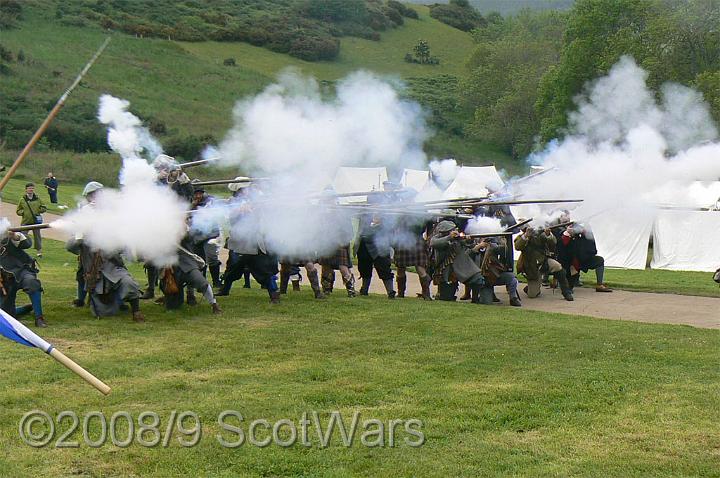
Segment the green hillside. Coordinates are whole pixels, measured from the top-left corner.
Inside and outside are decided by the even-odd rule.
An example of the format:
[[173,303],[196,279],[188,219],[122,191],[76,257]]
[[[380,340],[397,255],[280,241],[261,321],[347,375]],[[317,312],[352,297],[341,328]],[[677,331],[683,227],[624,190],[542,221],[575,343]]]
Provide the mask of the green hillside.
[[[472,6],[483,14],[497,12],[503,15],[511,15],[519,12],[525,9],[536,10],[566,10],[571,8],[576,0],[468,0]],[[409,0],[409,3],[424,4],[426,5],[439,3],[440,4],[449,3],[449,0]]]
[[[220,64],[226,58],[235,58],[238,64],[265,75],[272,76],[284,67],[293,66],[324,80],[334,80],[340,78],[357,69],[366,69],[384,74],[398,75],[403,77],[434,76],[444,74],[459,75],[463,73],[466,61],[472,51],[474,43],[471,36],[431,18],[426,6],[414,6],[419,15],[419,20],[407,20],[403,26],[383,33],[379,42],[357,38],[343,38],[338,60],[331,62],[307,62],[278,53],[269,52],[263,48],[241,43],[199,42],[181,42],[183,48],[201,58]],[[440,59],[440,65],[421,65],[404,62],[404,55],[410,52],[419,39],[426,39],[430,45],[432,54]]]
[[[428,151],[437,156],[456,156],[466,163],[506,163],[509,157],[497,149],[477,141],[465,139],[459,126],[464,122],[453,118],[471,114],[443,100],[443,86],[449,80],[455,87],[473,47],[472,36],[429,18],[427,7],[415,6],[419,19],[407,19],[402,26],[382,33],[380,41],[343,37],[339,57],[334,62],[309,62],[245,43],[217,42],[182,42],[136,37],[117,32],[104,54],[69,100],[64,110],[53,123],[37,150],[101,151],[106,147],[104,131],[95,119],[98,95],[108,93],[130,100],[132,111],[145,120],[169,153],[188,159],[205,143],[219,140],[230,125],[231,108],[237,99],[260,91],[283,68],[293,66],[322,80],[334,81],[359,68],[403,78],[411,85],[406,93],[428,107],[431,113],[430,122],[438,134],[428,145]],[[95,25],[74,26],[58,21],[51,12],[41,9],[42,2],[27,2],[16,28],[0,31],[0,43],[16,57],[20,51],[25,59],[9,62],[10,73],[2,76],[0,104],[5,120],[0,119],[0,156],[5,163],[28,140],[49,109],[108,33]],[[433,55],[441,60],[439,65],[422,65],[405,62],[404,57],[421,38],[428,41]],[[223,66],[223,60],[234,57],[237,66]]]

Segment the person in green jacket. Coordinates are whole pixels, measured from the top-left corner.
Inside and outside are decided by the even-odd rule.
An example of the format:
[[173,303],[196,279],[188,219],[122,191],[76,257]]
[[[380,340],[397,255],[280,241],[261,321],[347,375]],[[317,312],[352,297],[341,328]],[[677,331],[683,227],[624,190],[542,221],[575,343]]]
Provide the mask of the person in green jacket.
[[[47,207],[35,192],[35,187],[34,183],[27,183],[25,187],[25,194],[18,200],[18,206],[16,211],[17,215],[21,217],[21,225],[28,225],[39,224],[43,222],[41,215],[47,211]],[[42,257],[42,241],[40,229],[33,230],[34,240],[34,246],[37,251],[37,257]]]

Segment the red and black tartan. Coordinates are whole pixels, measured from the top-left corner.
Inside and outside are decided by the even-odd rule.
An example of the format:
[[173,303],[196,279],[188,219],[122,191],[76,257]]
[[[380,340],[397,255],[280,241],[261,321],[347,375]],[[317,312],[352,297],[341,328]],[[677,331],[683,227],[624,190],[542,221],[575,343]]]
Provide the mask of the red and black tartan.
[[427,267],[428,259],[428,253],[425,241],[418,239],[415,243],[415,245],[407,248],[394,247],[394,262],[397,267],[405,267],[416,266]]
[[331,267],[334,269],[338,270],[340,266],[346,266],[349,268],[353,268],[352,257],[350,251],[350,245],[347,246],[339,247],[336,251],[334,255],[330,255],[319,260],[320,264],[325,267]]

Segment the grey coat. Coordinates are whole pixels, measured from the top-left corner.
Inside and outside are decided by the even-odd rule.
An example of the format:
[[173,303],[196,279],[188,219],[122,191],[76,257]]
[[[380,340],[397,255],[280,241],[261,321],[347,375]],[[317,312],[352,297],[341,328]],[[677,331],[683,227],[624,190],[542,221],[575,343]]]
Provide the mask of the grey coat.
[[[107,255],[101,252],[102,262],[100,269],[100,274],[96,284],[86,284],[87,290],[92,290],[99,294],[104,294],[110,292],[113,287],[106,287],[106,281],[111,285],[116,284],[129,275],[129,273],[120,254]],[[71,238],[66,245],[66,249],[70,252],[79,256],[83,269],[86,274],[92,269],[96,250],[91,249],[82,239]]]
[[437,267],[440,267],[451,252],[455,252],[455,258],[450,266],[438,271],[445,282],[449,282],[450,274],[452,271],[459,282],[466,282],[481,272],[480,269],[471,256],[470,251],[465,245],[461,239],[454,239],[444,233],[438,233],[431,238],[430,245],[435,251]]

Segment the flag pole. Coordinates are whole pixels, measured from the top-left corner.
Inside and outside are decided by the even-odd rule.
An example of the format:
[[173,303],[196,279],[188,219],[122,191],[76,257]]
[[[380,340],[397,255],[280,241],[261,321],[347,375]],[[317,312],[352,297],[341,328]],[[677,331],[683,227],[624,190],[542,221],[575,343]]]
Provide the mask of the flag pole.
[[88,383],[105,395],[109,394],[111,390],[109,386],[100,380],[61,352],[54,347],[47,353],[57,361],[82,378]]

